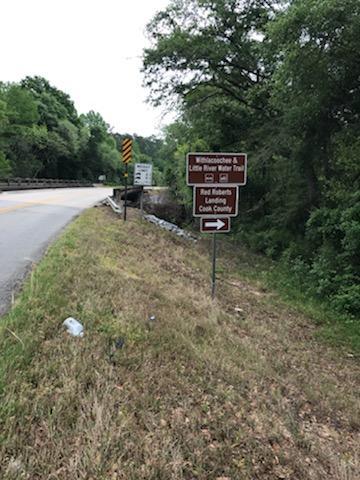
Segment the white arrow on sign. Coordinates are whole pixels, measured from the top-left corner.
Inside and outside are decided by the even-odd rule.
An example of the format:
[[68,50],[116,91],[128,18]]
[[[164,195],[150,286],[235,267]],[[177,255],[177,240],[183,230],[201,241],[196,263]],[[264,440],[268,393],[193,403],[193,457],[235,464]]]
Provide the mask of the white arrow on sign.
[[204,227],[207,228],[215,228],[218,230],[225,226],[225,221],[224,223],[221,219],[217,219],[214,223],[214,221],[205,221],[204,223]]

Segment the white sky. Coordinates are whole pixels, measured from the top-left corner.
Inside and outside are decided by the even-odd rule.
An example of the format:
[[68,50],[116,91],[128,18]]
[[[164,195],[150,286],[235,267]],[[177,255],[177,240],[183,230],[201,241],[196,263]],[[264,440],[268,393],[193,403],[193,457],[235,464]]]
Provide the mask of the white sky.
[[167,0],[0,0],[0,81],[18,81],[27,76],[39,75],[48,79],[52,84],[70,95],[79,113],[84,113],[90,110],[98,111],[109,124],[120,133],[136,133],[144,136],[159,133],[159,128],[165,124],[162,118],[162,111],[144,103],[148,92],[142,87],[141,60],[142,50],[147,44],[145,36],[145,27],[156,12],[169,4]]

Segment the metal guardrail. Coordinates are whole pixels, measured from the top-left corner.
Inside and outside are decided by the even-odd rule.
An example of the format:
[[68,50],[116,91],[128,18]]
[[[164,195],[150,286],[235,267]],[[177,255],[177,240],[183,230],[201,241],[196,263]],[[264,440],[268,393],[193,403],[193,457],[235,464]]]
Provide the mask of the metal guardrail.
[[105,200],[104,203],[110,206],[115,213],[120,214],[123,212],[122,207],[117,204],[109,195]]
[[94,185],[90,182],[75,180],[48,179],[26,178],[13,178],[1,179],[0,177],[0,191],[22,190],[31,189],[56,188],[86,187],[91,187]]

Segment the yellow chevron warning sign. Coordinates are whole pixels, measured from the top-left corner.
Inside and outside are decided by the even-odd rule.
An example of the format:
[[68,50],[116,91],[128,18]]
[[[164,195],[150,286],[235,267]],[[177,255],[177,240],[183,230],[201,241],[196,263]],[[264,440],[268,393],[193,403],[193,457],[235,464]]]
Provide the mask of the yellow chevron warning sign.
[[132,155],[132,146],[133,140],[129,138],[127,138],[123,140],[122,145],[122,149],[123,163],[127,164],[131,161]]

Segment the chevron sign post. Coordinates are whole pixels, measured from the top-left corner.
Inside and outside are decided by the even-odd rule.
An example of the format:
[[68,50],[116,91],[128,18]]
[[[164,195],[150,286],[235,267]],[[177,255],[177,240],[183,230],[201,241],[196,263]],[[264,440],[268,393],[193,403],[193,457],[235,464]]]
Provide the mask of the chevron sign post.
[[128,165],[131,161],[132,157],[132,148],[133,140],[130,138],[125,138],[122,143],[122,154],[123,162],[125,165],[124,179],[125,187],[124,213],[124,221],[126,221],[127,217],[127,195],[128,173]]

